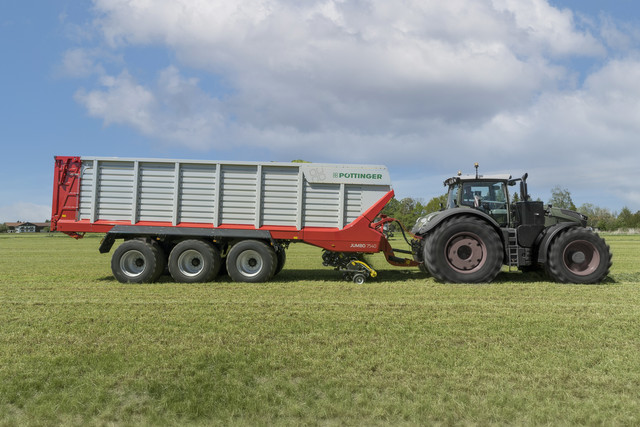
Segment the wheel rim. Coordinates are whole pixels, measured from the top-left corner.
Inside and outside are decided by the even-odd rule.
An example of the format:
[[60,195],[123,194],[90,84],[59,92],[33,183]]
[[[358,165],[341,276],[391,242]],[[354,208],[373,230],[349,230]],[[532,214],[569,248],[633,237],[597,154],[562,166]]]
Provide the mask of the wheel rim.
[[245,250],[237,257],[236,264],[237,270],[247,277],[252,277],[258,275],[261,271],[263,267],[263,261],[261,255],[257,251],[253,250]]
[[468,274],[477,271],[483,267],[486,261],[486,247],[482,239],[472,233],[465,232],[456,234],[450,238],[445,246],[445,255],[448,265],[456,271],[464,274]]
[[579,276],[586,276],[593,273],[597,268],[600,263],[600,255],[594,244],[585,240],[577,240],[568,244],[563,251],[563,261],[566,268],[572,273]]
[[204,270],[204,259],[201,253],[193,249],[189,249],[181,253],[178,258],[177,263],[180,273],[184,275],[189,277],[193,277],[197,275]]
[[120,268],[123,273],[128,277],[133,278],[140,276],[144,271],[146,267],[146,262],[144,256],[141,251],[135,250],[128,250],[120,259]]

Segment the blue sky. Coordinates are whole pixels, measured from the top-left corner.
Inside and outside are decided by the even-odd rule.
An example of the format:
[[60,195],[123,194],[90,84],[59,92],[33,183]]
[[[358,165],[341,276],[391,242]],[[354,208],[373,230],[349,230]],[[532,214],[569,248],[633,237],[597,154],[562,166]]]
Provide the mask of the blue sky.
[[567,0],[479,0],[386,2],[379,0],[293,2],[289,0],[116,2],[112,1],[0,1],[1,84],[0,129],[4,163],[0,171],[0,222],[21,220],[42,221],[49,216],[54,155],[70,155],[230,160],[287,161],[300,158],[320,162],[388,164],[397,196],[429,199],[443,193],[442,180],[460,170],[472,172],[476,160],[484,173],[529,173],[530,192],[546,201],[554,184],[569,188],[577,205],[589,202],[618,212],[623,206],[640,211],[640,192],[634,182],[640,151],[640,3],[629,0],[601,1]]

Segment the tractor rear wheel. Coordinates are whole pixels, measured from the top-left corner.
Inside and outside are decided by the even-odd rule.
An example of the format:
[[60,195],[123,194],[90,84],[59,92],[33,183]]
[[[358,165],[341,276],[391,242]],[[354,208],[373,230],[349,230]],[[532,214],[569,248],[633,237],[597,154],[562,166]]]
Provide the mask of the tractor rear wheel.
[[430,273],[424,262],[424,240],[421,240],[419,248],[417,248],[412,245],[413,253],[413,260],[419,263],[418,267],[421,272],[430,277]]
[[424,262],[431,274],[438,280],[457,283],[476,283],[492,281],[501,269],[503,261],[503,249],[501,241],[495,230],[485,222],[480,219],[466,215],[461,215],[446,220],[427,236],[424,248]]
[[585,228],[575,227],[562,232],[554,240],[549,249],[546,270],[551,279],[563,283],[580,283],[585,284],[598,283],[605,279],[612,264],[612,255],[606,242],[594,232]]

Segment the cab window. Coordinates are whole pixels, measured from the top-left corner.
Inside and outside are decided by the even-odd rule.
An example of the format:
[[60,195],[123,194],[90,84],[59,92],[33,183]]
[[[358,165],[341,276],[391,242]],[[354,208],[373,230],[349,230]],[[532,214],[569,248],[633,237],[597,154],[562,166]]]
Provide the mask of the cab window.
[[507,195],[505,186],[503,182],[496,182],[489,181],[485,182],[467,182],[462,184],[461,189],[461,205],[476,208],[490,215],[501,225],[506,225],[508,222]]

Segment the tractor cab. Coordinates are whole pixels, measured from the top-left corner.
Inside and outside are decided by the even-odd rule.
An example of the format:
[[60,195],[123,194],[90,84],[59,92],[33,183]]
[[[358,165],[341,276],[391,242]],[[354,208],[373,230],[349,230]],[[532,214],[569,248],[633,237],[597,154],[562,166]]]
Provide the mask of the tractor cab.
[[458,175],[457,177],[449,178],[445,183],[448,189],[447,209],[458,208],[468,208],[480,210],[490,216],[502,227],[508,227],[511,222],[509,204],[509,196],[507,187],[511,179],[511,175],[473,176],[466,176]]

